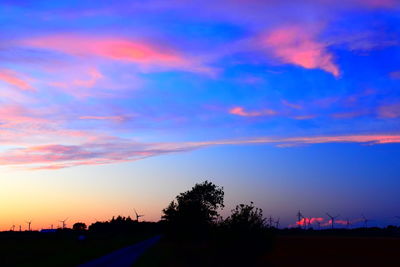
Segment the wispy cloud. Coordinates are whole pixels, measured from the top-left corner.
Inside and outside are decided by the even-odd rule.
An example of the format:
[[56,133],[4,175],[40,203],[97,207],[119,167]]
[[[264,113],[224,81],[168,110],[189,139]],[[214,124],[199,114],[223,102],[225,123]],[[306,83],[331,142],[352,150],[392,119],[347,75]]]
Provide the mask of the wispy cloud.
[[234,115],[246,117],[252,117],[269,116],[275,115],[278,114],[274,111],[269,109],[265,109],[260,111],[247,111],[242,107],[236,106],[238,107],[234,107],[229,110],[229,113]]
[[349,119],[354,118],[371,114],[371,111],[365,110],[361,109],[363,110],[357,110],[344,112],[340,112],[334,113],[331,115],[333,118],[340,119]]
[[400,71],[396,71],[392,72],[389,74],[391,79],[400,80]]
[[263,45],[277,58],[284,63],[294,64],[308,69],[321,69],[332,74],[337,78],[340,74],[339,67],[334,63],[333,56],[327,49],[327,44],[317,40],[316,33],[312,30],[307,30],[306,28],[295,26],[289,26],[285,27],[280,27],[269,32],[263,39]]
[[399,4],[397,0],[355,0],[354,2],[360,5],[361,5],[372,8],[391,8],[398,7],[398,3]]
[[392,104],[387,104],[382,106],[378,109],[378,113],[380,117],[385,118],[399,118],[400,116],[400,103],[396,103]]
[[128,39],[120,37],[99,37],[95,36],[69,35],[56,35],[33,38],[20,41],[19,45],[60,52],[80,57],[96,57],[111,60],[137,64],[146,69],[157,68],[167,68],[178,69],[193,72],[201,72],[214,74],[214,71],[195,59],[184,55],[178,51],[159,43],[153,43]]
[[34,91],[34,89],[32,85],[24,78],[23,77],[24,75],[18,73],[12,70],[6,69],[0,69],[0,81],[4,82],[21,90],[28,91]]
[[37,124],[36,125],[48,122],[48,120],[42,116],[41,116],[40,112],[28,109],[21,105],[13,104],[8,104],[0,106],[0,128],[13,128],[17,125],[22,125],[23,123],[24,127],[28,127],[28,124],[31,125]]
[[119,115],[115,115],[117,116],[80,116],[79,119],[84,120],[100,120],[100,121],[104,120],[108,120],[112,121],[121,122],[125,121],[130,118],[127,116]]
[[284,99],[284,100],[281,101],[282,104],[293,109],[299,109],[297,110],[303,109],[303,106],[299,104],[292,103]]
[[94,141],[75,145],[64,145],[56,144],[20,147],[0,153],[0,165],[22,165],[28,169],[55,169],[83,165],[91,165],[106,164],[140,160],[149,157],[172,153],[185,152],[212,146],[229,145],[237,145],[268,144],[280,146],[292,146],[308,144],[337,143],[352,143],[375,144],[400,143],[400,135],[349,135],[345,136],[324,136],[302,137],[277,138],[269,137],[241,139],[194,142],[168,143],[143,143],[115,138],[107,139],[98,139]]

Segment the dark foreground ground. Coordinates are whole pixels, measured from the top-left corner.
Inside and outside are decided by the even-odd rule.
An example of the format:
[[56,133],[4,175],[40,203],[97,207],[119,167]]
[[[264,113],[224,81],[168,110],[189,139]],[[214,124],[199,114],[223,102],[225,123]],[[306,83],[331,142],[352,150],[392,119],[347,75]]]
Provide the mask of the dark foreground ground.
[[[163,266],[167,267],[206,266],[230,267],[239,266],[308,266],[400,266],[400,239],[399,234],[380,230],[371,231],[366,234],[361,231],[355,231],[351,232],[340,230],[336,231],[279,231],[267,234],[261,238],[262,242],[257,245],[252,244],[244,237],[241,242],[229,235],[218,235],[199,239],[166,237],[145,252],[136,263],[136,267],[148,267]],[[85,240],[80,239],[78,233],[70,232],[61,232],[54,234],[46,234],[35,232],[10,233],[2,232],[0,236],[0,266],[74,266],[100,257],[118,249],[126,247],[153,236],[154,233],[141,234],[135,233],[95,233],[85,232]]]
[[116,250],[134,244],[151,236],[148,234],[126,234],[104,233],[98,234],[84,233],[84,239],[80,234],[72,232],[46,233],[32,232],[2,232],[0,235],[0,267],[17,266],[31,266],[50,267],[74,266],[102,256]]
[[[240,261],[240,250],[229,254],[221,255],[226,259],[219,262],[215,261],[215,257],[222,257],[215,254],[221,251],[212,245],[190,242],[177,242],[165,240],[162,241],[154,247],[148,250],[135,266],[140,267],[163,266],[172,266],[176,267],[185,266],[284,266],[305,266],[309,267],[316,266],[400,266],[400,237],[381,237],[371,236],[367,237],[357,236],[308,235],[281,235],[277,234],[274,239],[273,246],[259,256],[252,255],[248,262]],[[248,244],[243,244],[244,249]]]
[[335,236],[281,236],[276,239],[276,245],[272,252],[264,255],[259,266],[352,266],[400,266],[400,238],[382,237],[357,237]]

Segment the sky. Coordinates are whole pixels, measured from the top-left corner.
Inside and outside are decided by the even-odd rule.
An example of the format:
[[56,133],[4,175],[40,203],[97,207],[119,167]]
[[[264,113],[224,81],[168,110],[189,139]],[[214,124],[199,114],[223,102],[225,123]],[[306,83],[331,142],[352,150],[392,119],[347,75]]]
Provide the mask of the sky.
[[222,213],[225,217],[236,204],[254,202],[268,216],[279,217],[282,226],[295,225],[298,209],[313,222],[330,223],[326,213],[339,214],[338,224],[345,224],[348,218],[354,226],[362,226],[363,214],[374,225],[400,224],[393,216],[400,216],[400,72],[400,0],[224,0],[208,2],[194,0],[98,1],[1,0],[0,8],[0,230],[8,230],[13,225],[27,227],[25,221],[32,220],[32,229],[61,225],[59,221],[68,218],[67,225],[80,220],[89,224],[97,220],[106,220],[115,215],[132,216],[135,208],[149,221],[159,221],[162,209],[178,194],[207,179],[224,187],[226,206]]

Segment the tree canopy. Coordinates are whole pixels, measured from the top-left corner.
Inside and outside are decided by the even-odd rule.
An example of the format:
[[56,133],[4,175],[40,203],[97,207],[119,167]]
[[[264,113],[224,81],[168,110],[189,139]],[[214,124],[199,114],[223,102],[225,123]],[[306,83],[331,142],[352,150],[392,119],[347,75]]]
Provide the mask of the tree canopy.
[[265,218],[264,220],[263,215],[262,209],[255,207],[253,202],[250,202],[250,205],[244,204],[237,205],[235,209],[233,209],[231,215],[224,221],[229,227],[240,230],[257,230],[264,227]]
[[206,180],[205,182],[195,185],[192,189],[178,195],[175,200],[170,203],[168,207],[163,210],[163,220],[174,225],[184,227],[193,226],[198,227],[210,225],[216,221],[219,217],[218,210],[224,208],[224,193],[223,188],[216,185]]
[[87,225],[84,223],[82,222],[78,222],[74,224],[72,228],[73,230],[78,231],[83,231],[87,229]]

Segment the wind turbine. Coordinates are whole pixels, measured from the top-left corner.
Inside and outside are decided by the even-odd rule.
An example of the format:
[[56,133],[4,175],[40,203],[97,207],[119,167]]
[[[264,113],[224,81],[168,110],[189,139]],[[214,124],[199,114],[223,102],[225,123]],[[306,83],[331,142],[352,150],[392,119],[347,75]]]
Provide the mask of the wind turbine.
[[351,225],[350,221],[347,217],[346,222],[347,229],[349,229]]
[[68,220],[68,216],[67,218],[63,220],[60,220],[58,221],[62,223],[62,229],[65,229],[66,227],[66,223],[64,223]]
[[28,231],[31,231],[31,225],[32,221],[26,221],[26,222],[28,225]]
[[279,229],[280,222],[280,218],[278,218],[275,222],[276,229]]
[[135,209],[134,208],[136,219],[136,221],[139,222],[139,218],[145,216],[143,215],[139,215]]
[[308,228],[310,228],[312,224],[312,218],[308,218]]
[[301,228],[301,219],[304,218],[304,217],[300,211],[301,210],[299,210],[296,216],[297,216],[298,220],[299,228]]
[[371,220],[367,219],[362,213],[362,217],[364,222],[364,228],[368,228],[368,222]]
[[326,213],[329,218],[330,216],[331,222],[331,227],[333,230],[334,226],[334,220],[341,215],[332,216],[328,213]]

